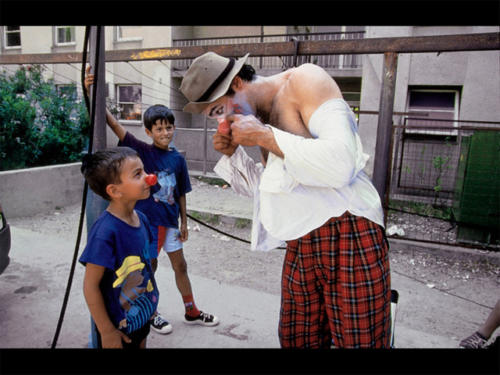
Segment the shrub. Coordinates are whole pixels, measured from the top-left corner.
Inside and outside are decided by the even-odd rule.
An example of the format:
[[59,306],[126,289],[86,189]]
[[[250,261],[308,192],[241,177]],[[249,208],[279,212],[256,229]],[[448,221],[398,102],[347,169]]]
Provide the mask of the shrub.
[[[0,170],[5,170],[73,162],[81,159],[81,152],[86,148],[88,141],[89,118],[84,103],[73,95],[58,93],[52,80],[44,81],[42,75],[42,69],[38,66],[30,66],[26,68],[22,67],[13,75],[8,76],[4,72],[0,74]],[[76,93],[76,87],[72,90]]]

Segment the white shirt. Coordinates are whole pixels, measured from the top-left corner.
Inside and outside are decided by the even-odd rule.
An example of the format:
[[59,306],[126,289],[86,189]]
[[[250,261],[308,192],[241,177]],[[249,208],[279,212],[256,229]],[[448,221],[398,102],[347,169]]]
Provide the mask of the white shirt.
[[253,159],[249,157],[241,146],[239,146],[231,157],[224,155],[222,157],[214,167],[214,171],[222,178],[229,183],[235,192],[241,195],[254,198],[253,203],[253,216],[251,236],[251,250],[268,251],[279,247],[286,246],[285,242],[275,238],[263,227],[260,218],[260,195],[258,190],[262,173],[265,167],[260,163],[255,163]]
[[[311,116],[308,127],[313,139],[305,138],[271,127],[278,145],[284,155],[283,160],[270,152],[265,169],[261,164],[256,164],[240,147],[230,158],[224,155],[213,170],[231,184],[237,193],[241,193],[241,185],[252,186],[254,194],[254,227],[260,228],[273,238],[286,241],[296,239],[321,226],[331,218],[340,216],[347,211],[355,215],[365,217],[383,227],[383,212],[379,195],[368,177],[363,171],[369,156],[363,153],[361,141],[357,132],[355,117],[347,103],[342,99],[332,99],[322,104]],[[246,179],[247,183],[240,183]]]

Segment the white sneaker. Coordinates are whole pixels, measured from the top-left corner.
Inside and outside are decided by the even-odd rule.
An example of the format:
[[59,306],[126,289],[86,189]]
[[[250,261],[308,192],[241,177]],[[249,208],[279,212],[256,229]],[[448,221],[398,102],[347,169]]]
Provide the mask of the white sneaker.
[[154,316],[154,319],[150,320],[150,324],[152,329],[156,332],[162,334],[168,334],[172,332],[173,328],[171,324],[158,313]]
[[216,316],[200,311],[200,315],[196,317],[193,318],[186,314],[185,317],[184,323],[192,325],[198,324],[196,325],[210,326],[214,326],[218,324],[219,324],[219,320]]

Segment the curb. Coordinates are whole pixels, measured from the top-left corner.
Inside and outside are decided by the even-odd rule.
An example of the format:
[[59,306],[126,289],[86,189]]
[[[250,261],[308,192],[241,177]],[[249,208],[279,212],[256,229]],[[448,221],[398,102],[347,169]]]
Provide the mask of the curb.
[[251,227],[252,223],[252,219],[248,218],[233,216],[218,212],[210,212],[205,210],[188,208],[187,213],[201,221],[207,222],[209,225],[213,224],[222,223],[230,225],[237,226],[240,228]]
[[500,252],[476,249],[450,245],[422,242],[412,240],[393,238],[388,238],[391,247],[401,251],[418,251],[441,256],[449,259],[472,260],[479,262],[489,262],[500,266]]
[[[500,266],[500,252],[482,250],[450,245],[422,242],[412,240],[389,237],[388,240],[391,248],[401,251],[418,251],[433,255],[438,255],[449,259],[472,260],[479,262],[489,262]],[[252,219],[247,217],[240,217],[227,214],[223,212],[217,212],[209,211],[198,208],[187,208],[189,214],[195,217],[198,216],[199,219],[210,224],[222,223],[240,227],[251,227]]]

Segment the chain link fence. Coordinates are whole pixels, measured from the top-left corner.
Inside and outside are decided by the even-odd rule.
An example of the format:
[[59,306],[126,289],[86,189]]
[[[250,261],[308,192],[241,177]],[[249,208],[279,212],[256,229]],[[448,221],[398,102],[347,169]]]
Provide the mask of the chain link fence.
[[500,250],[500,122],[485,122],[413,118],[405,117],[401,125],[393,125],[391,177],[389,183],[387,208],[387,232],[389,236],[427,242]]

